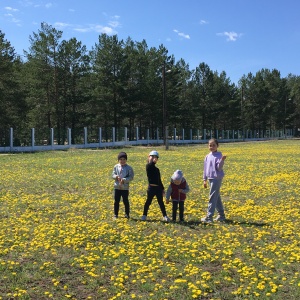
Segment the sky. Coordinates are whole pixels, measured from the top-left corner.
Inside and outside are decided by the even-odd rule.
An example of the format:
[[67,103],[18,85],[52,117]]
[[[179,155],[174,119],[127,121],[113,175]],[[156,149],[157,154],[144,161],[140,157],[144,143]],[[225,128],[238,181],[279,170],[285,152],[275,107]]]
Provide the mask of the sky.
[[62,39],[68,40],[74,37],[90,50],[98,43],[99,34],[117,35],[119,41],[129,38],[136,42],[146,41],[149,49],[153,47],[157,48],[161,45],[168,49],[168,55],[174,55],[176,61],[183,59],[189,66],[191,71],[203,63],[207,64],[211,70],[219,73],[224,71],[232,83],[238,83],[239,78],[251,72],[254,76],[261,69],[278,70],[283,78],[290,74],[300,76],[300,0],[144,0],[4,0],[0,0],[0,29],[15,50],[18,55],[24,55],[23,50],[28,51],[30,46],[30,36],[40,31],[43,22],[63,32]]

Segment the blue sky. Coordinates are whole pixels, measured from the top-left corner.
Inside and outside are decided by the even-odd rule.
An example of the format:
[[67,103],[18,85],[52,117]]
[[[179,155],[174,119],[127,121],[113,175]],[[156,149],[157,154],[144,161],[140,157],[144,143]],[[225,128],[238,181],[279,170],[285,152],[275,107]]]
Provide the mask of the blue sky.
[[33,32],[37,33],[41,27],[41,23],[45,22],[57,29],[63,31],[63,39],[67,40],[75,37],[91,50],[101,33],[116,34],[120,40],[125,40],[129,37],[138,43],[144,39],[149,47],[158,47],[162,43],[168,50],[170,55],[174,54],[176,61],[182,58],[189,64],[191,70],[196,68],[200,63],[204,62],[214,71],[220,72],[225,71],[230,80],[236,83],[243,76],[250,72],[254,74],[263,68],[279,70],[283,78],[289,74],[300,75],[300,1],[294,0],[173,0],[66,0],[47,1],[41,0],[0,0],[0,29],[19,55],[29,48],[29,37]]

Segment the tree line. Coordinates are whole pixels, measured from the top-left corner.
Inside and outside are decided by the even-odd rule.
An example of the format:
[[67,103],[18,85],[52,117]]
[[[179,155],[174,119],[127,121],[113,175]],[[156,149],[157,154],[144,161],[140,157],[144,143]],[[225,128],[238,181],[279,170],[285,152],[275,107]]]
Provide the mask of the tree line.
[[177,61],[173,55],[169,55],[167,48],[163,45],[149,48],[145,40],[140,42],[134,41],[129,37],[125,40],[119,40],[117,35],[109,36],[105,34],[99,35],[98,40],[90,51],[76,37],[65,41],[62,37],[63,32],[45,23],[41,23],[41,28],[29,37],[30,47],[21,55],[17,54],[10,42],[5,39],[5,34],[0,29],[0,145],[8,144],[9,128],[14,128],[14,135],[18,137],[16,143],[25,143],[31,128],[36,128],[36,135],[40,139],[48,139],[50,128],[54,128],[58,145],[66,141],[66,128],[72,128],[72,144],[82,138],[82,128],[87,127],[96,140],[98,128],[102,128],[104,139],[109,139],[112,127],[116,128],[118,135],[122,135],[122,128],[127,127],[129,139],[133,138],[137,126],[142,137],[148,129],[153,137],[158,127],[163,134],[165,125],[177,129],[242,130],[277,130],[294,129],[296,133],[300,127],[300,76],[289,74],[286,78],[282,78],[279,70],[260,69],[256,74],[249,73],[241,77],[237,84],[231,82],[225,71],[219,73],[210,69],[206,63],[202,62],[192,71],[182,57]]

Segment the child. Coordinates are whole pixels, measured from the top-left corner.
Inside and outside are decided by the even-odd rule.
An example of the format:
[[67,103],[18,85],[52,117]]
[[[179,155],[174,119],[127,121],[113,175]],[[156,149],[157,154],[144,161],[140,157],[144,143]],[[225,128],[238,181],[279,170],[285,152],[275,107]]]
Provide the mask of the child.
[[115,180],[114,185],[114,219],[118,219],[119,208],[119,204],[122,197],[125,208],[125,217],[129,219],[130,213],[130,206],[128,198],[129,194],[129,182],[133,180],[134,176],[134,172],[131,166],[127,165],[127,154],[124,152],[119,152],[117,160],[118,158],[119,163],[114,166],[112,174],[112,178]]
[[173,206],[172,209],[172,220],[176,222],[176,218],[178,207],[179,205],[179,218],[182,223],[184,220],[184,202],[186,198],[186,193],[190,192],[189,191],[189,186],[185,179],[181,170],[176,170],[173,175],[172,175],[170,184],[167,190],[166,197],[166,203],[169,203],[170,196],[171,198]]
[[164,187],[162,182],[161,179],[160,171],[156,166],[157,160],[158,162],[159,155],[157,151],[154,150],[149,153],[148,159],[148,163],[146,165],[146,171],[148,179],[147,199],[144,205],[144,208],[143,215],[141,218],[144,222],[147,218],[147,214],[150,206],[154,197],[155,195],[163,216],[163,220],[167,222],[171,221],[170,220],[166,213],[166,211],[163,199],[164,193]]
[[219,144],[216,139],[212,138],[208,142],[210,153],[205,157],[204,162],[203,178],[204,188],[207,188],[207,179],[210,185],[209,200],[208,208],[206,217],[202,218],[201,221],[204,222],[209,223],[213,222],[213,218],[215,210],[216,209],[218,213],[218,218],[217,216],[216,221],[226,221],[225,216],[223,204],[220,195],[220,190],[224,173],[223,169],[224,163],[226,156],[222,156],[222,153],[217,151]]

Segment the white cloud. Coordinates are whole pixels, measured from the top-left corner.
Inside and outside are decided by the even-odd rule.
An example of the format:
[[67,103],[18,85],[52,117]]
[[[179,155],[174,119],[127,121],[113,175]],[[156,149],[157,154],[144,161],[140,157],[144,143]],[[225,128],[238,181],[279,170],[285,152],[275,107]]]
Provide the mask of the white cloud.
[[60,22],[55,22],[53,25],[54,27],[58,29],[62,29],[67,27],[71,27],[71,25],[66,23]]
[[50,8],[54,5],[52,3],[48,3],[44,6],[47,8]]
[[117,28],[115,27],[120,27],[120,23],[117,21],[109,21],[108,24],[112,27]]
[[83,33],[92,32],[100,33],[104,33],[108,35],[112,35],[117,34],[116,28],[121,27],[121,26],[118,20],[120,17],[116,15],[109,18],[111,19],[109,20],[107,25],[95,24],[88,24],[84,25],[63,23],[64,22],[57,22],[53,24],[54,27],[61,30],[68,27],[75,31]]
[[20,10],[16,9],[15,9],[11,7],[5,7],[5,10],[13,12],[16,12]]
[[7,21],[14,23],[19,26],[21,25],[21,20],[17,19],[14,15],[13,12],[17,12],[20,10],[16,9],[15,9],[11,7],[5,7],[5,9],[7,12],[7,13],[3,15],[9,20]]
[[204,20],[200,20],[199,24],[200,22],[200,25],[204,25],[208,24],[208,22]]
[[117,30],[116,32],[113,28],[107,26],[97,25],[91,25],[87,27],[75,27],[74,30],[80,32],[91,32],[104,33],[108,35],[112,35],[117,34]]
[[222,33],[217,33],[217,35],[221,36],[225,36],[228,38],[225,40],[230,41],[235,41],[243,35],[241,34],[239,34],[235,32],[228,32],[226,31]]
[[186,39],[190,39],[190,36],[189,35],[182,32],[177,31],[179,30],[174,29],[173,31],[178,34],[178,36],[182,37]]
[[99,26],[96,31],[100,33],[104,33],[110,35],[116,34],[117,32],[113,29],[109,27],[106,26],[102,27],[104,26]]
[[121,25],[119,21],[118,21],[120,18],[120,16],[117,15],[109,17],[112,19],[108,21],[108,25],[110,25],[110,26],[115,28],[120,27],[121,27]]

